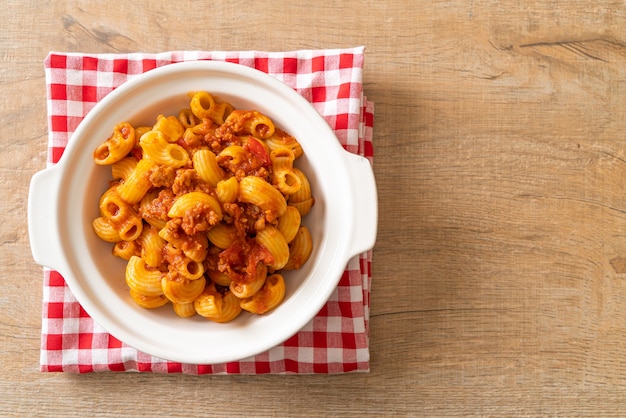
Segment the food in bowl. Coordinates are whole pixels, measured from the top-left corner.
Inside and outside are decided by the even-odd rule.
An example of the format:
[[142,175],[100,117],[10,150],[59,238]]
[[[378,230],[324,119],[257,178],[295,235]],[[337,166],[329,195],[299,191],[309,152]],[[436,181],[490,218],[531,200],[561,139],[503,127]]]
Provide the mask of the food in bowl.
[[[377,216],[377,198],[373,170],[367,159],[345,151],[327,122],[309,102],[287,85],[266,74],[241,65],[212,61],[197,61],[166,65],[129,79],[97,103],[74,132],[58,163],[35,174],[30,183],[28,214],[29,234],[32,253],[36,262],[59,272],[80,304],[99,326],[118,339],[142,352],[167,360],[198,364],[213,364],[239,360],[261,353],[285,341],[310,322],[333,294],[349,260],[373,247],[376,238]],[[311,234],[312,248],[308,261],[297,270],[284,271],[285,294],[282,302],[267,315],[241,315],[226,323],[216,323],[196,315],[182,320],[169,306],[146,310],[133,301],[123,277],[128,261],[111,255],[111,243],[102,240],[93,232],[92,221],[99,217],[98,201],[111,182],[111,168],[94,164],[93,152],[122,120],[134,126],[151,126],[157,114],[174,114],[189,105],[189,91],[209,91],[239,109],[254,109],[271,117],[274,124],[296,138],[303,150],[303,156],[297,159],[297,167],[307,174],[315,204],[301,222]]]
[[189,105],[173,115],[158,114],[152,126],[135,126],[125,121],[117,124],[110,136],[95,149],[93,157],[96,164],[111,167],[112,181],[99,200],[99,216],[92,221],[93,230],[102,240],[113,243],[112,255],[126,260],[125,279],[131,297],[140,306],[150,309],[170,304],[178,317],[201,316],[219,323],[233,321],[243,310],[255,314],[264,314],[276,308],[284,298],[285,283],[282,271],[298,269],[308,260],[312,250],[310,230],[300,222],[314,204],[308,177],[294,165],[295,160],[303,156],[303,150],[296,138],[276,127],[270,118],[257,110],[240,110],[206,91],[191,92]]

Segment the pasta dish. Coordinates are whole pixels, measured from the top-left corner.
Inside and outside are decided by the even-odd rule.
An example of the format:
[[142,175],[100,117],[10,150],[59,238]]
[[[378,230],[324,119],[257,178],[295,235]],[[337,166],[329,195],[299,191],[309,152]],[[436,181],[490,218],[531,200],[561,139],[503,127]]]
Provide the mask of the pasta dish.
[[293,164],[304,153],[296,138],[276,127],[270,118],[259,111],[238,109],[208,92],[189,92],[189,106],[175,115],[157,115],[152,126],[135,126],[123,121],[114,127],[110,137],[96,148],[93,155],[95,164],[110,166],[112,179],[99,201],[100,214],[92,223],[94,231],[102,240],[112,243],[112,255],[126,260],[125,279],[131,297],[142,308],[156,308],[169,304],[179,317],[201,316],[216,322],[229,322],[245,311],[258,315],[269,312],[281,303],[285,294],[284,271],[298,269],[308,260],[312,251],[311,235],[301,221],[315,203],[307,176]]

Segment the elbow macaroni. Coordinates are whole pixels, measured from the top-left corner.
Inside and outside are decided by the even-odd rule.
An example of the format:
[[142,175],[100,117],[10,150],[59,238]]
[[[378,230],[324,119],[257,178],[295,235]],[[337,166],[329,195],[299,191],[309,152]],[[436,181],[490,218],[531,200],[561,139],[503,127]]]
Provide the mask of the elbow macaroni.
[[123,122],[117,125],[116,125],[111,136],[94,151],[93,156],[96,164],[103,165],[109,165],[117,162],[125,158],[135,145],[135,130],[128,122]]
[[315,203],[307,176],[294,165],[303,154],[303,149],[294,137],[276,127],[268,116],[256,110],[240,110],[207,92],[189,93],[189,107],[172,116],[157,115],[152,126],[134,126],[125,121],[116,125],[111,136],[93,151],[95,164],[110,166],[112,181],[99,200],[100,215],[91,222],[94,232],[103,240],[113,244],[112,255],[127,260],[125,278],[131,300],[143,308],[152,309],[169,304],[181,319],[198,315],[219,323],[231,321],[244,312],[261,315],[277,307],[285,296],[285,282],[281,272],[300,268],[310,257],[313,246],[311,235],[301,221]]

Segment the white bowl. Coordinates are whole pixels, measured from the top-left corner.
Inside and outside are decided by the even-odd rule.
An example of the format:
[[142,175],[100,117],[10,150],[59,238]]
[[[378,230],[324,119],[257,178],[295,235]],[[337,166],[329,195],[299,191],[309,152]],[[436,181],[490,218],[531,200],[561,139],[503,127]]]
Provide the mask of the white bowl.
[[[377,196],[373,172],[367,160],[343,150],[329,125],[307,101],[288,86],[264,73],[236,64],[208,61],[200,61],[167,65],[129,80],[100,101],[78,127],[58,164],[35,174],[30,183],[28,215],[29,234],[33,256],[36,262],[59,272],[87,313],[113,336],[143,352],[168,360],[196,364],[214,364],[238,360],[261,353],[291,337],[316,315],[332,294],[350,258],[373,247],[377,229]],[[175,114],[188,103],[187,91],[206,90],[224,98],[238,108],[256,109],[269,115],[276,124],[296,137],[301,143],[305,153],[298,166],[308,174],[316,204],[303,222],[311,229],[314,249],[310,259],[301,269],[286,274],[287,289],[284,301],[273,311],[264,315],[243,314],[231,323],[217,324],[200,317],[182,319],[176,316],[170,307],[148,310],[139,307],[131,300],[124,279],[125,262],[111,256],[111,244],[101,241],[92,230],[91,223],[98,214],[98,201],[110,177],[110,169],[94,165],[92,153],[96,146],[109,136],[113,126],[122,120],[136,124],[151,124],[158,114]]]

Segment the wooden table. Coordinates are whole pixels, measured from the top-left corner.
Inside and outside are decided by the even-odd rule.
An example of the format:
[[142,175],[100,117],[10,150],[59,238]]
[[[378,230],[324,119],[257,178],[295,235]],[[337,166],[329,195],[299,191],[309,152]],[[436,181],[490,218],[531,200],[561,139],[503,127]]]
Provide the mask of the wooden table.
[[[2,275],[0,298],[0,415],[93,416],[305,415],[520,416],[619,416],[626,405],[626,19],[623,1],[467,1],[260,2],[239,0],[206,2],[66,1],[5,0],[0,11],[0,60],[2,142],[0,252]],[[376,103],[375,164],[380,203],[379,237],[374,252],[371,331],[371,373],[328,376],[202,376],[97,373],[88,375],[44,374],[38,372],[43,274],[30,255],[26,217],[29,177],[45,167],[47,131],[43,60],[49,51],[109,52],[234,49],[280,50],[358,46],[367,46],[364,79],[366,95]]]

